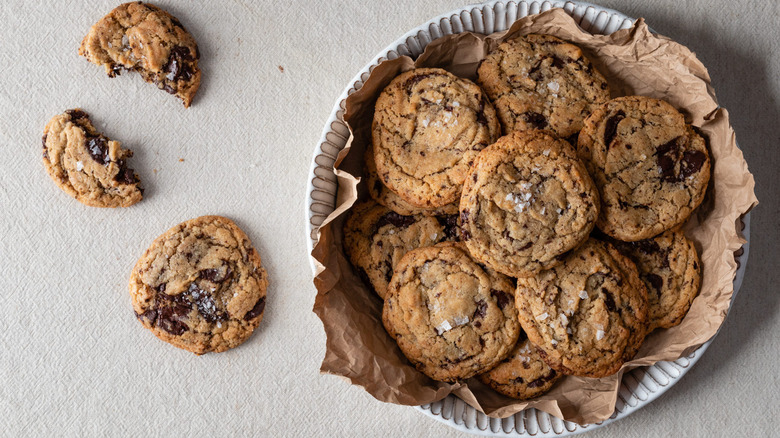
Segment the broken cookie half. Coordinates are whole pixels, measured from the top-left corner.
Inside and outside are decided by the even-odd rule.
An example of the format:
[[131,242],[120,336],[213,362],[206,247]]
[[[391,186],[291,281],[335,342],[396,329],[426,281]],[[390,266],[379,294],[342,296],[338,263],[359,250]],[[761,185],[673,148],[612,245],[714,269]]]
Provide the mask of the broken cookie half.
[[138,71],[146,81],[155,84],[159,88],[182,99],[185,107],[189,107],[199,87],[201,73],[198,67],[199,52],[194,38],[183,26],[178,19],[158,7],[141,2],[133,2],[120,5],[96,23],[83,40],[78,52],[92,63],[104,66],[109,77],[114,77],[123,70]]
[[79,109],[73,109],[53,117],[46,126],[42,140],[43,146],[43,163],[50,176],[61,189],[85,205],[96,207],[127,207],[142,200],[142,190],[139,186],[140,180],[133,170],[127,167],[126,160],[133,155],[132,151],[121,148],[120,143],[110,139],[96,131],[87,113]]

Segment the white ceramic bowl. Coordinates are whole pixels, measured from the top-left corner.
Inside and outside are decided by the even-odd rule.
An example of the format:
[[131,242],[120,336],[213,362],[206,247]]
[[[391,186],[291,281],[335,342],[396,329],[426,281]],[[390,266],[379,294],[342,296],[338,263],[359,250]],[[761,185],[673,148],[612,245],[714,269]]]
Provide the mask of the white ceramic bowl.
[[[316,230],[335,208],[337,184],[333,169],[336,157],[346,144],[349,134],[343,119],[345,100],[351,93],[361,88],[373,68],[383,61],[405,55],[417,58],[432,40],[446,35],[468,31],[487,34],[504,30],[519,18],[560,7],[572,16],[583,29],[594,34],[609,34],[617,30],[631,27],[635,20],[617,11],[578,1],[512,1],[500,0],[477,5],[473,5],[436,17],[408,32],[381,52],[358,73],[339,97],[324,128],[321,139],[314,152],[307,189],[306,208],[306,228],[309,254],[316,242]],[[615,411],[610,418],[600,423],[585,425],[564,421],[536,409],[527,409],[508,418],[499,419],[486,416],[453,395],[448,396],[444,400],[418,407],[421,412],[456,429],[480,435],[509,437],[513,436],[558,437],[572,435],[597,428],[627,416],[661,395],[679,380],[699,359],[713,340],[709,340],[689,356],[670,362],[658,362],[652,366],[638,368],[624,375],[619,392]],[[749,247],[747,242],[738,258],[739,265],[734,282],[733,300],[743,280]],[[749,213],[743,220],[745,226],[742,234],[749,240]]]

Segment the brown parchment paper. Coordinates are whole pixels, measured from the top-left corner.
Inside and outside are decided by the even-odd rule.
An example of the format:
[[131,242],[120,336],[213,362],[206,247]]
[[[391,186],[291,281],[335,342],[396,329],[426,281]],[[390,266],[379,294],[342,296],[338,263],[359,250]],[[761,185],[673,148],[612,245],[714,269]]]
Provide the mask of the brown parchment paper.
[[[588,34],[563,10],[555,9],[523,18],[514,23],[508,31],[487,36],[471,33],[452,35],[433,41],[416,61],[403,57],[379,64],[362,87],[347,98],[344,118],[351,130],[351,138],[335,164],[339,187],[336,209],[318,230],[319,240],[312,253],[318,266],[315,283],[318,292],[313,310],[322,320],[327,337],[326,354],[321,367],[321,372],[338,375],[363,388],[379,400],[396,404],[416,405],[431,403],[453,393],[478,410],[495,417],[507,417],[528,407],[534,407],[557,417],[582,424],[599,422],[610,417],[614,410],[622,374],[636,367],[676,359],[693,351],[716,334],[728,311],[737,266],[733,254],[744,242],[737,230],[738,219],[758,203],[754,193],[754,180],[739,149],[725,109],[719,108],[706,69],[691,51],[665,37],[652,34],[641,18],[632,27],[606,36]],[[440,67],[460,76],[475,80],[478,62],[503,40],[528,33],[551,34],[579,45],[610,82],[613,96],[638,94],[667,100],[685,114],[687,121],[700,128],[709,145],[713,164],[712,177],[705,200],[686,226],[686,234],[695,241],[702,259],[703,275],[701,291],[683,322],[674,328],[656,331],[649,335],[635,358],[624,365],[617,374],[601,379],[566,377],[548,393],[532,401],[520,402],[498,394],[474,379],[454,384],[433,381],[419,372],[409,363],[381,324],[381,299],[363,285],[345,257],[341,244],[343,215],[365,190],[360,184],[362,152],[370,142],[370,129],[374,104],[380,92],[399,73],[417,67]]]

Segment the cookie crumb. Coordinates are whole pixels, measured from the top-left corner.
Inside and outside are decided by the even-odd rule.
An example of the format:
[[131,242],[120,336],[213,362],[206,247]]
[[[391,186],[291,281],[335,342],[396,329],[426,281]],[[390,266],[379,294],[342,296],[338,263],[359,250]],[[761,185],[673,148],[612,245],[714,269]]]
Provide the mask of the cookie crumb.
[[279,65],[278,64],[278,68],[281,73],[285,73],[283,72],[285,71],[283,66]]

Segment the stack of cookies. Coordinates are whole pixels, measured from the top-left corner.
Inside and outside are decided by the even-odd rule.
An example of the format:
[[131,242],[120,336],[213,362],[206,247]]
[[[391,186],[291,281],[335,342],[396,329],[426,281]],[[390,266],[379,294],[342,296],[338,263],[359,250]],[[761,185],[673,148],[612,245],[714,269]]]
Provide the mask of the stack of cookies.
[[710,160],[704,140],[677,109],[664,101],[636,95],[610,99],[610,84],[575,45],[548,35],[528,35],[503,42],[479,64],[477,83],[436,68],[417,68],[398,75],[383,91],[375,104],[371,144],[365,152],[365,176],[371,198],[354,206],[344,225],[344,247],[355,269],[383,301],[383,325],[412,364],[432,379],[451,383],[475,377],[498,392],[517,399],[529,399],[543,394],[565,375],[602,378],[616,372],[635,355],[649,331],[679,325],[699,291],[701,272],[697,251],[680,229],[703,199],[710,177]]

